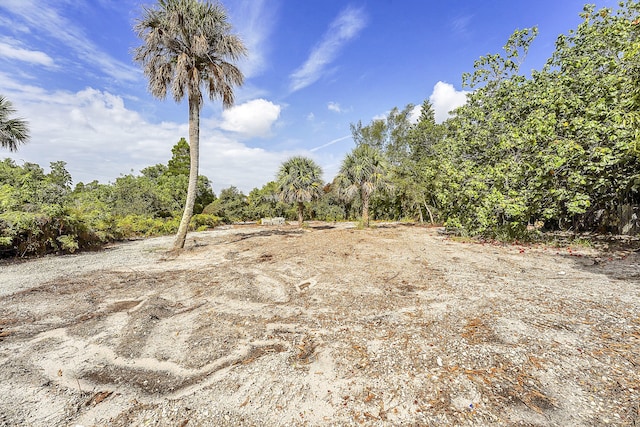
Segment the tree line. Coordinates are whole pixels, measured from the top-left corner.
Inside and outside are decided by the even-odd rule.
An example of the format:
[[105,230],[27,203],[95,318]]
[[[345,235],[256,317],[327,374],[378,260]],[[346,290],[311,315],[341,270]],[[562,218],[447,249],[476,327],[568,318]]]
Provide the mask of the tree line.
[[463,75],[464,86],[471,89],[465,105],[455,110],[450,119],[436,125],[432,106],[425,100],[418,123],[410,122],[411,104],[402,110],[395,108],[383,119],[351,125],[356,145],[368,145],[380,151],[388,163],[392,191],[378,191],[371,202],[375,218],[426,217],[441,222],[451,229],[463,234],[493,238],[510,239],[526,237],[530,229],[616,232],[620,226],[620,208],[626,205],[638,205],[640,201],[640,129],[639,125],[640,77],[640,3],[628,0],[616,10],[586,6],[581,15],[583,20],[575,30],[558,37],[555,50],[542,69],[523,74],[520,67],[537,33],[537,28],[515,30],[500,53],[484,56],[475,61],[473,72]]
[[[145,168],[137,175],[129,174],[120,176],[112,183],[104,184],[94,181],[85,184],[81,182],[72,187],[72,178],[63,161],[51,162],[49,174],[39,165],[28,162],[18,166],[11,158],[0,162],[0,257],[18,257],[56,252],[67,253],[101,247],[107,242],[137,237],[176,233],[180,222],[180,215],[188,189],[189,147],[185,139],[181,139],[173,148],[173,155],[167,164],[159,164]],[[193,230],[210,228],[221,223],[221,218],[201,213],[215,198],[210,182],[205,176],[198,176],[194,213],[189,225]]]
[[[615,10],[585,5],[579,27],[557,38],[556,48],[542,69],[524,74],[520,68],[537,34],[537,28],[516,30],[500,52],[476,59],[472,72],[462,75],[464,87],[470,89],[466,104],[452,112],[448,120],[436,124],[433,106],[425,100],[418,121],[412,120],[413,105],[392,109],[384,118],[350,125],[355,148],[345,156],[338,174],[331,182],[323,182],[321,169],[312,159],[298,156],[283,162],[274,179],[246,195],[233,186],[214,196],[208,178],[198,175],[199,109],[203,100],[202,86],[211,99],[221,98],[225,107],[233,104],[233,87],[242,83],[242,74],[233,64],[246,52],[239,39],[231,37],[223,8],[204,2],[167,0],[146,11],[136,28],[144,43],[134,56],[145,70],[152,94],[163,99],[169,90],[176,100],[189,97],[189,143],[184,138],[175,144],[169,164],[147,167],[138,176],[124,175],[111,184],[89,183],[70,188],[71,179],[62,162],[52,163],[49,175],[31,162],[20,166],[7,159],[0,164],[0,251],[5,254],[19,255],[57,250],[71,251],[116,238],[178,231],[175,248],[183,247],[187,228],[205,227],[225,222],[254,220],[281,215],[302,224],[305,218],[328,220],[360,220],[365,227],[373,220],[404,220],[439,223],[460,234],[509,240],[531,237],[542,230],[563,230],[612,232],[620,227],[620,207],[640,203],[640,116],[640,3],[629,0]],[[8,117],[13,111],[5,98],[0,98],[1,146],[14,150],[29,137],[25,124]]]

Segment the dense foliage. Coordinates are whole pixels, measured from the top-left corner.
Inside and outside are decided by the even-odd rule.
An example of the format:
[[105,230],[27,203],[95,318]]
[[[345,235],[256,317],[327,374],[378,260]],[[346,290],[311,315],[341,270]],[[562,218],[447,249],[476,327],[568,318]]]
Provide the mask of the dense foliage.
[[[101,184],[96,181],[87,184],[79,183],[71,189],[72,178],[62,161],[51,163],[48,174],[40,166],[32,163],[24,163],[21,167],[8,158],[0,163],[0,257],[34,255],[56,252],[71,253],[81,249],[89,249],[117,239],[175,233],[178,227],[180,215],[187,191],[189,167],[188,146],[183,138],[173,149],[173,156],[167,165],[160,164],[146,168],[137,176],[129,174],[118,178],[111,184]],[[196,213],[191,222],[192,229],[213,227],[221,222],[220,218],[210,215],[201,215],[202,210],[215,200],[209,180],[203,176],[199,176],[195,208]]]
[[618,208],[624,204],[632,204],[637,200],[638,159],[637,103],[633,97],[639,82],[631,70],[637,69],[638,57],[634,51],[637,46],[638,4],[630,2],[615,13],[605,8],[596,12],[592,6],[584,7],[583,21],[575,31],[558,38],[555,52],[542,71],[533,71],[530,78],[520,74],[519,65],[536,33],[535,29],[516,31],[504,47],[504,54],[484,57],[476,62],[474,73],[465,75],[465,82],[476,90],[468,96],[468,100],[445,125],[445,136],[435,150],[438,158],[437,180],[441,180],[441,189],[436,194],[442,214],[448,225],[459,227],[469,233],[508,237],[523,234],[528,224],[544,224],[546,228],[584,230],[611,230],[618,227]]

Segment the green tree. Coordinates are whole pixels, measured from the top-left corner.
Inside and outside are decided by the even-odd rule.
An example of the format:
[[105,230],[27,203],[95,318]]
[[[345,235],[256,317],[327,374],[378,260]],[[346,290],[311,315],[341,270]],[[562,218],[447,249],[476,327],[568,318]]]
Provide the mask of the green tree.
[[100,243],[100,239],[87,224],[87,218],[79,216],[71,206],[71,196],[70,192],[71,176],[62,161],[50,163],[51,171],[47,175],[38,164],[25,162],[21,167],[8,159],[0,163],[0,227],[0,257],[34,255],[55,252],[73,252],[79,249],[85,249]]
[[596,216],[605,219],[611,215],[604,215],[600,212],[614,213],[620,204],[626,203],[638,175],[639,166],[637,152],[639,130],[637,118],[638,106],[634,99],[638,86],[637,74],[638,58],[630,54],[638,42],[636,25],[640,16],[640,3],[629,1],[614,12],[607,8],[596,10],[594,6],[585,6],[582,16],[583,21],[574,32],[559,37],[553,57],[548,61],[548,71],[554,78],[552,87],[556,95],[556,101],[549,106],[555,117],[555,140],[564,156],[563,162],[552,169],[561,194],[566,193],[566,200],[560,208],[566,212],[567,221],[572,227],[582,228],[592,225]]
[[4,97],[0,95],[0,146],[8,149],[11,151],[17,151],[18,145],[26,143],[29,139],[29,132],[27,122],[21,119],[14,118],[10,118],[11,115],[16,112],[11,103]]
[[424,219],[422,208],[423,206],[431,222],[435,222],[436,215],[433,211],[438,209],[437,192],[437,172],[439,161],[435,154],[438,146],[442,143],[444,136],[444,130],[443,126],[435,122],[435,112],[430,101],[426,100],[422,104],[420,116],[417,123],[409,130],[407,136],[410,156],[403,162],[403,166],[394,175],[404,177],[396,186],[405,188],[395,190],[405,192],[411,208],[417,210],[421,223]]
[[281,200],[290,203],[297,203],[298,224],[301,228],[303,224],[304,212],[304,203],[320,198],[323,192],[322,169],[312,159],[300,156],[296,156],[289,159],[282,164],[277,175],[278,190],[280,195]]
[[270,181],[261,188],[254,188],[250,193],[247,198],[248,205],[247,210],[248,217],[252,219],[257,219],[269,217],[280,217],[285,216],[285,212],[287,207],[280,199],[277,181]]
[[172,148],[172,157],[169,161],[167,167],[167,173],[170,175],[183,175],[188,176],[190,169],[190,152],[189,145],[185,138],[181,138]]
[[[154,212],[154,215],[165,217],[174,216],[182,208],[187,197],[190,163],[190,156],[189,145],[185,139],[181,138],[172,148],[172,156],[167,165],[157,164],[146,168],[141,171],[142,175],[155,183],[155,189],[161,201],[160,211]],[[194,215],[201,213],[206,206],[215,200],[215,194],[213,193],[210,180],[205,176],[199,175],[197,179],[196,194],[193,210]]]
[[221,99],[224,107],[233,106],[234,99],[233,88],[243,83],[243,75],[234,63],[246,54],[246,49],[240,38],[233,34],[225,10],[221,5],[193,0],[158,0],[156,8],[144,8],[144,15],[134,27],[144,44],[135,50],[134,60],[141,64],[148,79],[150,93],[163,100],[170,89],[175,101],[179,102],[187,95],[189,110],[190,169],[187,196],[183,215],[174,244],[174,249],[183,249],[196,198],[199,160],[199,150],[200,112],[203,100],[202,89],[204,85],[210,99]]
[[423,212],[427,213],[432,222],[434,221],[433,209],[435,202],[432,185],[434,174],[433,145],[443,137],[441,126],[435,123],[434,111],[429,101],[425,101],[421,107],[421,115],[416,123],[413,118],[415,106],[410,104],[403,109],[394,108],[383,118],[373,120],[369,125],[363,125],[361,121],[350,127],[356,144],[367,144],[380,150],[389,162],[389,178],[393,185],[393,192],[377,192],[371,200],[369,207],[374,216],[397,219],[402,218],[417,218],[424,221]]
[[535,28],[515,31],[504,47],[504,53],[484,56],[474,63],[475,72],[463,74],[463,84],[477,90],[469,94],[465,105],[457,109],[454,117],[445,123],[447,137],[437,148],[434,157],[437,161],[439,186],[438,202],[445,216],[447,225],[471,234],[482,234],[495,237],[502,233],[511,237],[524,233],[528,221],[536,210],[535,203],[532,197],[536,191],[530,186],[529,175],[537,168],[531,165],[529,155],[538,151],[536,145],[541,139],[527,132],[525,122],[529,120],[540,120],[540,111],[536,105],[546,97],[536,94],[537,86],[519,73],[520,66],[537,32]]
[[167,165],[159,164],[154,165],[146,167],[140,171],[144,177],[148,178],[152,180],[158,180],[162,176],[167,173],[168,169]]
[[153,216],[157,213],[163,211],[163,202],[157,190],[157,186],[155,182],[143,176],[136,176],[130,174],[118,177],[112,185],[112,190],[108,195],[110,199],[108,203],[112,212],[117,215],[124,216],[132,214],[144,216]]
[[205,207],[203,213],[217,216],[223,219],[226,223],[231,223],[240,221],[244,221],[248,218],[247,211],[248,202],[246,197],[239,189],[232,185],[231,187],[221,190],[219,197],[211,203]]
[[619,205],[637,201],[639,159],[636,150],[638,138],[637,113],[638,26],[640,19],[640,4],[630,1],[615,11],[586,6],[582,14],[583,21],[576,30],[558,37],[554,54],[542,70],[532,72],[530,78],[520,74],[520,65],[536,34],[535,29],[516,30],[508,41],[502,54],[489,55],[474,62],[475,72],[463,75],[464,82],[475,90],[468,95],[467,101],[444,126],[446,133],[442,141],[436,143],[428,156],[435,160],[436,172],[433,176],[432,190],[448,225],[470,233],[502,238],[519,237],[526,233],[527,224],[543,222],[547,228],[574,229],[614,229],[616,225]]
[[407,133],[407,137],[411,159],[415,161],[419,161],[433,157],[435,148],[439,142],[441,142],[444,136],[444,131],[443,127],[435,122],[435,113],[433,106],[429,100],[425,100],[421,107],[421,112],[417,122]]
[[346,219],[344,203],[338,196],[337,186],[332,183],[327,183],[323,188],[323,193],[321,197],[311,204],[311,208],[313,212],[313,217],[325,221],[334,221]]
[[390,186],[388,178],[388,163],[382,152],[368,144],[362,143],[352,150],[344,159],[342,163],[337,181],[341,184],[344,189],[344,194],[347,198],[351,199],[359,194],[362,204],[362,222],[365,227],[369,227],[369,204],[371,196],[376,190]]

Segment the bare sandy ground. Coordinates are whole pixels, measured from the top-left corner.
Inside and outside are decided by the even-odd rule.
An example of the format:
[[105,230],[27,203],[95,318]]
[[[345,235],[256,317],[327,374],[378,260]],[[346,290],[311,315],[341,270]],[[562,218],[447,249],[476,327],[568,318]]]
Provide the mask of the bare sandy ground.
[[178,255],[166,254],[172,238],[149,239],[115,245],[100,252],[0,264],[0,426],[126,426],[359,425],[636,426],[640,423],[640,255],[631,249],[557,248],[453,242],[440,234],[436,228],[384,223],[371,230],[356,230],[352,224],[312,223],[309,228],[244,226],[189,234],[188,249]]

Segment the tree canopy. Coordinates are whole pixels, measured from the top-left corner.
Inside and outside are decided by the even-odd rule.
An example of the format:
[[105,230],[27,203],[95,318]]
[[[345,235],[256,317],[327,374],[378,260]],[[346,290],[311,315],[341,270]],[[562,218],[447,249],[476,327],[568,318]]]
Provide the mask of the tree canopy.
[[294,156],[283,163],[280,168],[277,175],[277,184],[281,200],[290,203],[297,203],[299,226],[303,225],[304,203],[320,198],[323,193],[324,182],[322,180],[322,169],[312,159],[301,156]]
[[358,194],[362,203],[362,222],[365,227],[369,227],[369,204],[371,197],[375,191],[389,185],[387,160],[381,151],[368,143],[361,143],[348,154],[345,157],[342,163],[337,181],[336,181],[344,190],[344,195],[346,199],[352,199]]

